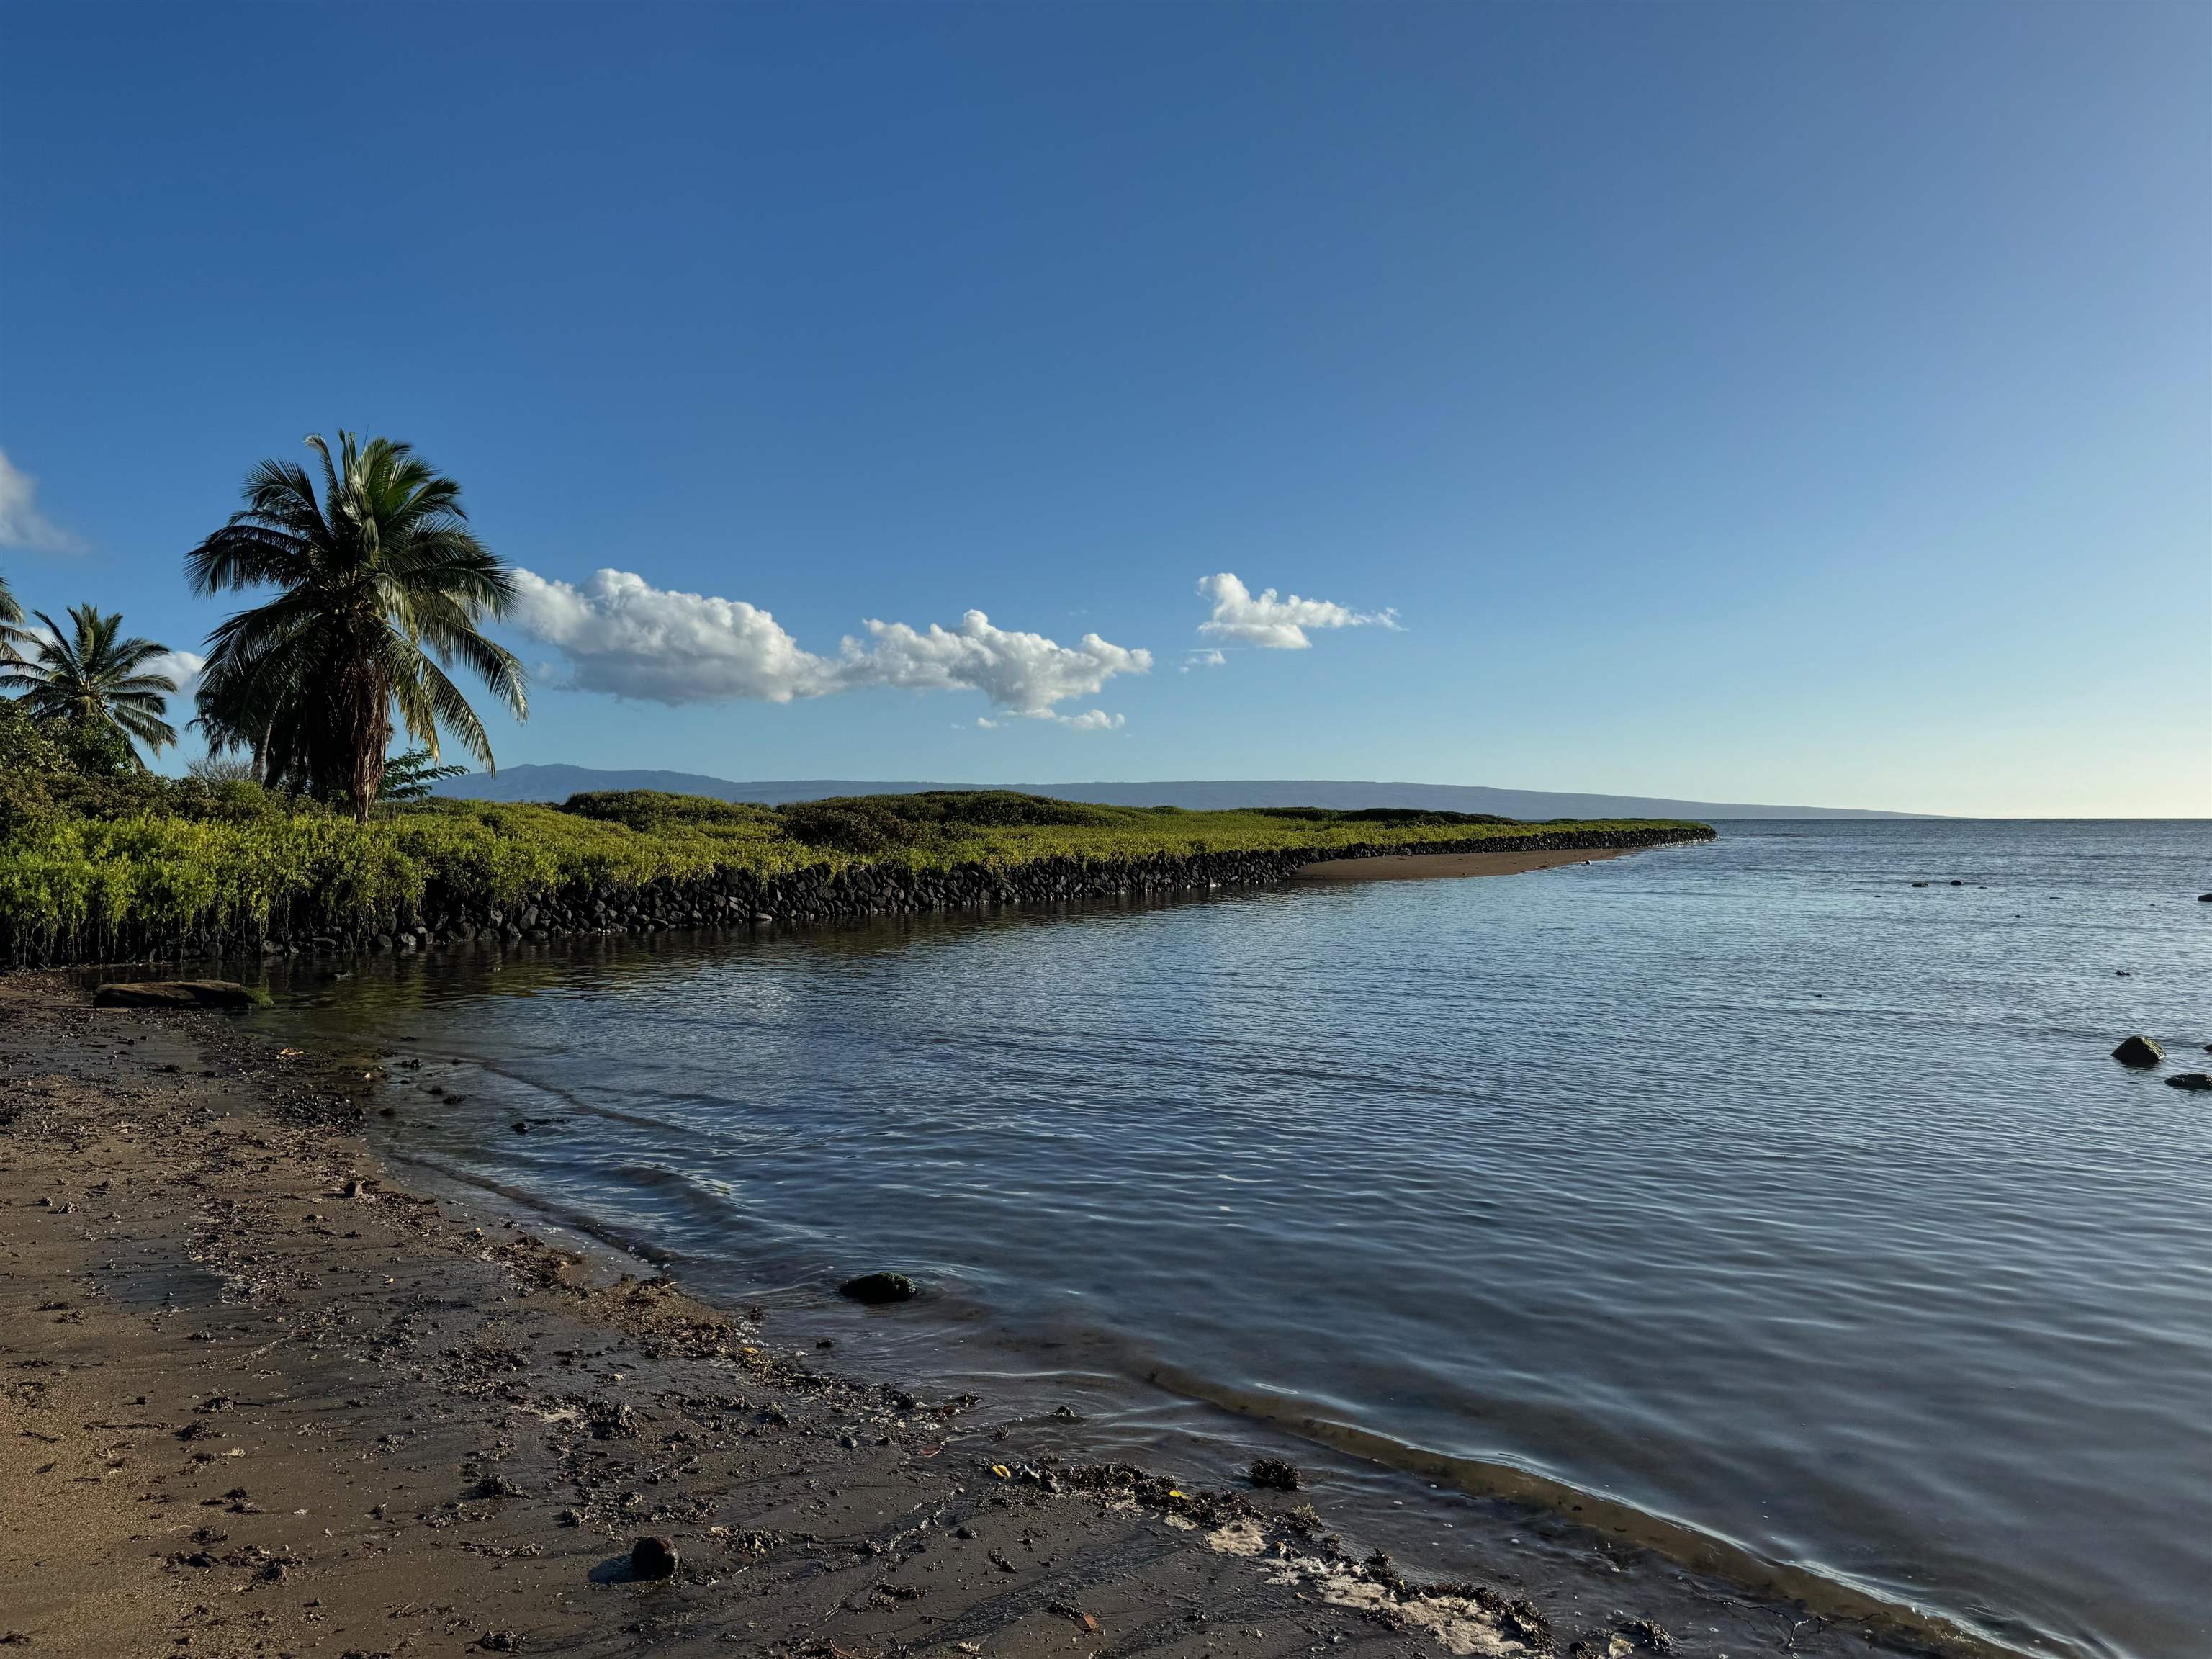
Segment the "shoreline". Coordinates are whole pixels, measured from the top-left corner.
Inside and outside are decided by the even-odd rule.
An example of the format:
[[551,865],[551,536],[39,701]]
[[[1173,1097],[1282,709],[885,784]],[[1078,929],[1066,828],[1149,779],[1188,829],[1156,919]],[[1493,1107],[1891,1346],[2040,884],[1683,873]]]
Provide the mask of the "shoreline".
[[[27,1636],[41,1652],[191,1651],[628,1652],[643,1647],[794,1653],[1079,1651],[1303,1653],[1314,1648],[1616,1658],[1650,1650],[1649,1620],[1685,1655],[1767,1652],[1786,1632],[1804,1656],[1939,1650],[1926,1642],[1822,1620],[1533,1514],[1500,1509],[1498,1522],[1543,1534],[1519,1553],[1469,1542],[1463,1581],[1424,1588],[1328,1530],[1328,1473],[1309,1492],[1210,1491],[1084,1459],[1080,1422],[1002,1416],[992,1401],[927,1401],[831,1374],[802,1313],[733,1314],[488,1213],[409,1193],[376,1159],[357,1133],[380,1080],[278,1052],[247,1016],[101,1010],[58,975],[0,975],[0,1480],[21,1498],[0,1521],[0,1636]],[[672,1583],[631,1582],[623,1553],[643,1534],[675,1539],[686,1565]]]
[[1427,852],[1377,854],[1358,859],[1315,861],[1291,872],[1289,880],[1305,882],[1333,882],[1453,878],[1528,873],[1570,865],[1592,863],[1647,849],[1637,846],[1529,851]]

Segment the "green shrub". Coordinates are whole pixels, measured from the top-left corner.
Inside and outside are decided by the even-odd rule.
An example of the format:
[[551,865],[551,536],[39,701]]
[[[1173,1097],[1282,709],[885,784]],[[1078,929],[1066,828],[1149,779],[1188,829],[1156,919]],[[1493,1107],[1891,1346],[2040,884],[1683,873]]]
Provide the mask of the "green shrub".
[[726,827],[772,826],[775,821],[774,809],[757,805],[641,790],[583,793],[570,797],[559,810],[581,817],[618,823],[647,833],[674,824]]

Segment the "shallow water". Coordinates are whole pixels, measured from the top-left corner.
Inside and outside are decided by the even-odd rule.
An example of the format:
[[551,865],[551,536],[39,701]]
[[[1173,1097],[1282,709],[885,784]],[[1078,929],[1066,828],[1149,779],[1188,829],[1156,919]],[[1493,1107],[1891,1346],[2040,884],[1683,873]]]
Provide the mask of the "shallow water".
[[864,1355],[934,1379],[1074,1389],[1127,1438],[1207,1433],[1208,1401],[1403,1445],[1483,1491],[1523,1470],[1751,1553],[1942,1615],[2031,1650],[2185,1659],[2212,1644],[2212,1102],[2107,1058],[2130,1030],[2159,1036],[2175,1070],[2212,1064],[2212,825],[1819,823],[1728,824],[1719,843],[1500,879],[1289,886],[1180,904],[382,963],[326,991],[303,970],[281,1016],[308,1036],[421,1054],[389,1150],[638,1245],[725,1296],[814,1302],[848,1273],[896,1265],[930,1281],[932,1298],[865,1323]]

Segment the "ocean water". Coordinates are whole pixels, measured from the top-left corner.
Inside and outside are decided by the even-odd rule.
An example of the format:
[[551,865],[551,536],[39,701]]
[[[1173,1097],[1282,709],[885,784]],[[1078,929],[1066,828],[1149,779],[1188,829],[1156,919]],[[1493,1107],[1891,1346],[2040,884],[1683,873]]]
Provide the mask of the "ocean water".
[[[908,1376],[1073,1396],[1125,1443],[1235,1444],[1224,1407],[1424,1473],[1399,1478],[1414,1502],[1437,1480],[1552,1503],[1677,1553],[1927,1611],[2027,1652],[2168,1659],[2212,1653],[2212,1097],[2165,1086],[2163,1075],[2212,1060],[2212,823],[1795,822],[1725,825],[1719,842],[1499,879],[1291,885],[1188,902],[383,961],[334,986],[302,969],[278,1016],[307,1039],[420,1057],[389,1086],[391,1156],[644,1250],[708,1290],[842,1319],[844,1355]],[[834,1302],[842,1277],[881,1266],[927,1280],[923,1302],[863,1316]],[[2167,1066],[2137,1073],[2107,1056],[2137,1030],[2166,1043]]]

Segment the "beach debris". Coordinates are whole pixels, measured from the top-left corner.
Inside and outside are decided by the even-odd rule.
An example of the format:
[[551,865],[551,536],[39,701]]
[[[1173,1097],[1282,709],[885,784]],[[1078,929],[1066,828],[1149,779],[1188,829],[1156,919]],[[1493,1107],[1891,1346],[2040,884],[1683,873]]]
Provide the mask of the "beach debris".
[[637,1539],[633,1544],[629,1559],[631,1573],[637,1578],[653,1580],[673,1578],[681,1565],[680,1553],[673,1541],[664,1537],[649,1535]]
[[878,1305],[912,1299],[920,1293],[920,1285],[905,1274],[891,1272],[874,1272],[852,1279],[839,1286],[840,1295],[866,1305]]
[[1279,1458],[1262,1457],[1255,1460],[1249,1468],[1249,1477],[1252,1485],[1259,1488],[1285,1492],[1299,1491],[1302,1482],[1301,1472],[1295,1464]]
[[1096,1632],[1100,1628],[1095,1617],[1066,1602],[1055,1601],[1048,1604],[1047,1613],[1079,1624],[1088,1632]]
[[2212,1091],[2212,1075],[2203,1073],[2185,1073],[2168,1076],[2165,1080],[2169,1086],[2193,1091]]
[[2127,1036],[2112,1052],[2112,1057],[2124,1065],[2134,1067],[2149,1067],[2159,1064],[2164,1060],[2164,1052],[2160,1046],[2152,1039],[2140,1034]]
[[267,1000],[240,983],[210,980],[105,983],[96,988],[94,997],[94,1007],[190,1007],[240,1009],[253,1007]]

